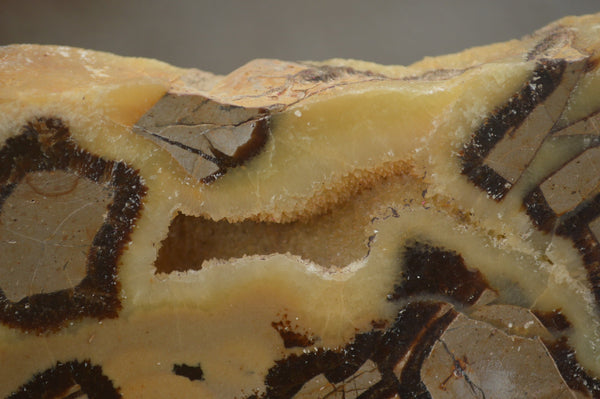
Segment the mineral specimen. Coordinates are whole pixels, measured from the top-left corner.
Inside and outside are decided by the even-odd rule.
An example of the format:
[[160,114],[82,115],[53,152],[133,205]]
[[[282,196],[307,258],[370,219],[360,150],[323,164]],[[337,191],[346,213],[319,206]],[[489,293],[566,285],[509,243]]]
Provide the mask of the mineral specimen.
[[466,50],[459,54],[427,59],[408,67],[383,66],[361,61],[289,62],[257,59],[226,76],[74,48],[28,45],[0,46],[0,397],[13,398],[334,398],[425,398],[600,397],[600,35],[600,15],[565,18],[519,41]]

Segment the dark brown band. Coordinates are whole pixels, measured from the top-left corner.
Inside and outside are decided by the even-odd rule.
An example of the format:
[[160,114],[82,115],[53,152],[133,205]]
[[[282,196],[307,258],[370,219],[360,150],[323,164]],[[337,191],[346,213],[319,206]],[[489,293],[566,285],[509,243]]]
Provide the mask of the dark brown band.
[[95,235],[88,253],[85,267],[86,275],[76,287],[53,292],[30,295],[17,302],[8,299],[0,287],[0,322],[13,328],[40,333],[56,330],[64,326],[67,322],[87,317],[93,317],[99,319],[116,317],[121,306],[119,294],[120,286],[118,278],[118,260],[130,236],[133,226],[141,211],[143,198],[147,190],[138,172],[122,162],[109,161],[83,150],[70,137],[69,128],[58,118],[41,118],[24,126],[20,134],[8,139],[0,150],[0,213],[4,202],[29,172],[64,170],[98,184],[104,184],[114,191],[113,202],[108,206],[106,219]]

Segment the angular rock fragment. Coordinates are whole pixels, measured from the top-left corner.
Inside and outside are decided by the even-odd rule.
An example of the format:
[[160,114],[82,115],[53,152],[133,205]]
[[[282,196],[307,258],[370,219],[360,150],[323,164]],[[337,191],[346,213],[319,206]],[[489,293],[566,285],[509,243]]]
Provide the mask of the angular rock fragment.
[[600,396],[600,184],[598,177],[600,133],[600,43],[597,33],[600,15],[565,18],[522,39],[422,61],[405,68],[348,60],[297,63],[257,59],[225,76],[138,59],[64,47],[20,45],[0,47],[0,357],[9,367],[0,367],[0,397],[284,398],[527,397],[595,398]]
[[459,316],[449,326],[432,348],[430,356],[425,362],[421,371],[423,380],[432,398],[545,397],[572,398],[576,397],[566,384],[541,340],[511,336],[484,323],[470,320],[464,316]]
[[[471,319],[483,321],[500,330],[510,335],[533,338],[537,337],[548,340],[554,339],[553,337],[540,320],[528,309],[510,305],[499,304],[495,305],[481,306],[474,309],[469,315]],[[557,322],[552,322],[550,328],[559,326]]]
[[219,103],[199,94],[193,94],[188,91],[181,93],[172,90],[168,93],[136,123],[135,130],[152,140],[165,149],[180,163],[189,174],[201,181],[208,182],[221,176],[229,168],[241,165],[259,152],[266,143],[269,135],[269,117],[266,109],[256,109]]

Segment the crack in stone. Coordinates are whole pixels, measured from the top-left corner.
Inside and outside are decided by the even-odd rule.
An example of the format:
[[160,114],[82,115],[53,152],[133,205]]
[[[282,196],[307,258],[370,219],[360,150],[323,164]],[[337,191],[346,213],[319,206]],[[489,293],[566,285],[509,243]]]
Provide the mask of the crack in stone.
[[[198,149],[184,144],[180,142],[176,141],[152,132],[148,131],[150,135],[160,140],[190,152],[197,155],[206,160],[219,166],[220,166],[220,161],[215,157],[209,155],[202,151]],[[143,129],[146,130],[148,129]]]
[[449,348],[443,339],[439,338],[438,340],[442,345],[447,353],[452,359],[454,367],[454,374],[464,378],[465,381],[469,386],[474,395],[478,396],[478,391],[481,395],[481,399],[486,399],[486,395],[482,388],[473,382],[466,371],[462,366],[460,360],[458,360]]
[[[269,114],[264,109],[263,112],[259,112],[255,115],[246,119],[233,123],[226,123],[208,122],[192,123],[176,122],[165,124],[158,124],[153,127],[157,128],[159,129],[161,128],[180,127],[185,127],[196,128],[205,126],[208,128],[201,133],[204,134],[216,130],[223,128],[232,128],[239,127],[249,122],[257,121],[263,118]],[[135,127],[148,131],[150,130],[140,125],[136,125]]]

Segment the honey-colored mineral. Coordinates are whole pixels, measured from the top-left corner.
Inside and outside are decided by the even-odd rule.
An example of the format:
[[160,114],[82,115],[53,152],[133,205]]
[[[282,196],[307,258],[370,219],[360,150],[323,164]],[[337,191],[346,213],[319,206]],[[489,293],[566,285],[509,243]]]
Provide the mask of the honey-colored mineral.
[[600,15],[565,18],[521,40],[467,50],[458,54],[426,59],[406,68],[349,60],[314,62],[252,61],[226,76],[74,48],[28,45],[0,46],[0,398],[418,398],[600,397],[600,35]]

